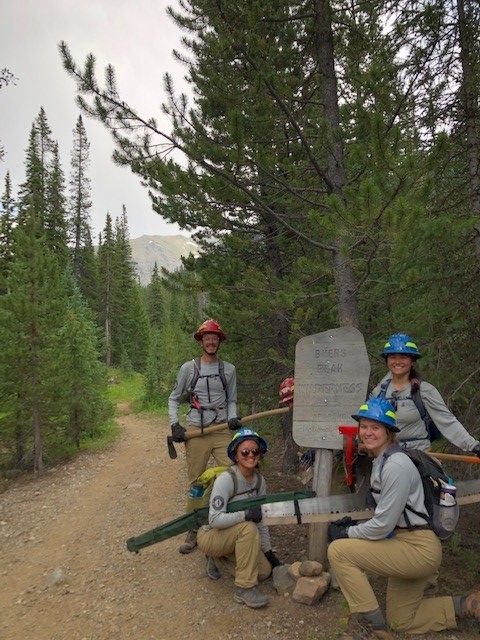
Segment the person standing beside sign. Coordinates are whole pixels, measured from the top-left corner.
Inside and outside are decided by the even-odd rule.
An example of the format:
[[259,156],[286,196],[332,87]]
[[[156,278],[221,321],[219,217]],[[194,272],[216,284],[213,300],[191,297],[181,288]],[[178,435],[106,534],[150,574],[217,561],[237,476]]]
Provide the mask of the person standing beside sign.
[[[464,596],[424,598],[424,590],[429,578],[440,567],[442,548],[439,539],[420,514],[424,513],[427,518],[422,480],[413,462],[401,451],[394,452],[385,459],[383,454],[389,446],[395,442],[399,429],[396,425],[396,414],[391,404],[383,398],[372,398],[361,406],[357,414],[352,417],[359,422],[359,437],[367,452],[374,458],[371,485],[376,507],[372,518],[358,524],[347,517],[329,525],[328,534],[330,543],[327,552],[329,562],[352,615],[351,624],[360,626],[363,632],[361,637],[379,640],[394,640],[388,626],[397,630],[417,634],[457,628],[457,619],[471,616],[480,621],[480,592]],[[386,620],[368,578],[369,573],[387,578]],[[409,526],[404,515],[408,505]]]
[[[422,357],[413,338],[405,333],[397,333],[389,337],[384,346],[382,355],[389,371],[372,391],[372,397],[383,397],[393,405],[397,416],[397,426],[400,430],[398,441],[405,449],[414,449],[429,450],[433,439],[442,435],[449,441],[460,449],[472,452],[480,458],[480,443],[470,435],[448,408],[437,389],[429,383],[421,380],[417,362]],[[425,594],[435,594],[438,589],[438,572],[430,577]]]
[[438,429],[437,436],[442,436],[463,451],[472,452],[480,458],[480,442],[471,436],[448,408],[437,389],[432,384],[421,380],[416,362],[422,357],[413,339],[408,334],[398,333],[393,335],[386,341],[382,354],[389,371],[372,391],[371,397],[384,397],[394,406],[397,416],[397,425],[400,431],[398,439],[404,448],[430,449],[432,435],[428,434],[432,421]]
[[[185,439],[186,430],[179,422],[178,414],[181,401],[188,390],[190,401],[190,408],[187,414],[187,424],[189,429],[202,429],[213,423],[220,423],[228,419],[228,428],[235,431],[241,427],[241,422],[237,415],[237,392],[236,369],[234,365],[218,358],[219,345],[227,338],[219,323],[212,319],[204,322],[194,334],[194,338],[202,347],[202,357],[183,363],[177,375],[175,384],[168,401],[172,438],[174,442],[185,442],[188,481],[191,486],[206,469],[211,454],[219,466],[227,466],[231,463],[225,451],[231,439],[227,430],[219,431],[196,438]],[[196,547],[196,531],[190,531],[178,551],[183,554],[189,554]],[[199,507],[198,500],[193,494],[187,499],[186,512],[188,513]],[[204,502],[208,501],[207,494]]]

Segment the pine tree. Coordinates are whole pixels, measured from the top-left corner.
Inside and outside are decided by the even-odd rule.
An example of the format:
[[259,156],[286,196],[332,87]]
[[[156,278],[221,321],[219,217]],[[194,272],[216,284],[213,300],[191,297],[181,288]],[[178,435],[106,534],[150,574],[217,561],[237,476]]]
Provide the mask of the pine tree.
[[68,296],[65,321],[58,332],[55,365],[62,373],[60,392],[62,399],[62,405],[65,409],[65,440],[79,447],[82,438],[86,436],[94,436],[112,411],[105,399],[107,380],[107,368],[99,361],[99,333],[94,322],[93,315],[83,299],[73,276],[67,273],[66,289]]
[[99,320],[104,329],[105,358],[105,362],[108,368],[114,363],[113,342],[113,324],[115,316],[115,300],[116,292],[115,269],[115,245],[111,215],[107,213],[104,230],[99,239],[98,259],[99,267]]
[[10,271],[10,266],[13,259],[13,226],[15,214],[15,203],[12,194],[12,186],[9,172],[7,172],[5,179],[5,190],[1,202],[2,208],[0,218],[0,276],[2,280],[2,284],[0,287],[0,291],[5,292],[4,287]]
[[71,256],[68,247],[68,225],[66,211],[65,184],[64,175],[60,163],[58,142],[52,143],[51,160],[48,169],[48,173],[46,189],[46,207],[44,219],[45,241],[49,248],[57,258],[59,265],[64,269],[67,265]]
[[57,260],[45,246],[41,225],[33,209],[23,225],[15,230],[15,253],[8,281],[8,294],[0,297],[2,320],[1,327],[3,348],[0,357],[1,378],[0,382],[7,416],[5,420],[9,438],[13,464],[17,467],[27,467],[32,460],[35,473],[42,474],[44,469],[44,446],[49,418],[49,408],[56,405],[48,391],[48,380],[45,372],[54,355],[51,351],[52,342],[60,324],[61,293],[58,288],[59,272]]
[[81,292],[92,308],[98,308],[98,273],[92,241],[90,223],[90,211],[92,206],[91,195],[91,184],[88,172],[90,161],[90,145],[81,115],[79,115],[74,131],[73,149],[71,156],[71,171],[69,183],[69,189],[70,195],[69,200],[70,222],[73,244],[72,256],[74,273],[79,283]]
[[43,219],[46,206],[46,196],[44,188],[44,183],[46,179],[44,175],[46,169],[42,164],[39,147],[38,131],[34,122],[30,131],[29,138],[29,144],[26,153],[26,159],[25,163],[26,171],[26,180],[20,185],[18,203],[19,207],[18,218],[18,224],[24,224],[29,218],[29,213],[32,206],[38,213],[40,223],[43,227]]
[[161,329],[163,322],[164,311],[163,300],[163,290],[162,279],[159,273],[157,262],[155,262],[150,282],[146,290],[148,314],[151,326],[157,330]]
[[112,342],[117,362],[119,362],[119,358],[128,358],[134,370],[139,371],[145,371],[149,347],[149,324],[143,295],[141,294],[132,258],[132,253],[129,239],[128,222],[126,209],[123,205],[122,216],[116,220],[115,231],[115,290],[116,294],[114,298],[115,322]]

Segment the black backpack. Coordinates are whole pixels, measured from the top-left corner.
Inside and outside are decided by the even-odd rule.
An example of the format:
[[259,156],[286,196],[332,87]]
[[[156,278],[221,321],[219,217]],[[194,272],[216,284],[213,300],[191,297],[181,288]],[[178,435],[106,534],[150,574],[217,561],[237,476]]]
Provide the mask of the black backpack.
[[440,539],[445,540],[452,535],[458,522],[459,510],[456,500],[450,505],[446,506],[441,503],[444,485],[449,485],[450,481],[439,462],[422,450],[415,449],[407,450],[396,444],[391,444],[383,453],[380,471],[380,478],[385,461],[394,453],[401,452],[408,456],[416,466],[422,482],[424,493],[424,503],[428,516],[415,510],[407,504],[404,511],[404,518],[410,530],[414,528],[411,524],[406,511],[409,511],[424,519]]
[[[437,439],[442,437],[442,434],[431,418],[426,409],[423,402],[420,391],[420,384],[414,386],[412,383],[411,391],[411,395],[405,399],[412,399],[425,425],[428,439],[432,442]],[[387,379],[381,386],[380,391],[377,397],[384,398],[390,401],[386,396],[386,391],[392,379]]]

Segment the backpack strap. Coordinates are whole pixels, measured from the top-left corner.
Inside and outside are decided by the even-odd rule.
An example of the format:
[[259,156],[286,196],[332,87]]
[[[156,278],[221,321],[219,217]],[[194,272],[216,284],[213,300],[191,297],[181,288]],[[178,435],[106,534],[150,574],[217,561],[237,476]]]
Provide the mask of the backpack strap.
[[[410,396],[408,396],[404,399],[411,399],[415,405],[425,426],[427,437],[431,441],[440,435],[440,431],[434,435],[431,432],[428,425],[428,414],[423,402],[420,391],[420,387],[421,381],[415,389],[413,383],[411,383],[411,389]],[[380,391],[377,397],[388,399],[386,395],[388,387],[392,379],[389,378],[381,384]],[[398,438],[402,442],[408,442],[421,440],[424,438]]]
[[427,418],[427,412],[425,407],[421,396],[420,389],[421,381],[417,388],[413,389],[413,385],[412,384],[411,397],[414,402],[416,407],[419,412],[422,419],[425,422]]
[[377,397],[381,398],[386,399],[386,395],[387,389],[392,379],[390,378],[389,378],[386,380],[381,384],[380,391]]
[[[232,467],[228,467],[227,471],[232,478],[234,487],[234,492],[231,498],[238,496],[246,494],[252,490],[247,490],[242,492],[238,492],[238,486],[236,474]],[[256,484],[254,490],[258,496],[261,484],[262,477],[255,469],[256,479]]]
[[[397,442],[393,444],[389,445],[383,454],[379,474],[379,478],[381,481],[381,474],[383,469],[383,465],[390,455],[397,452],[401,452],[409,457],[412,461],[417,471],[425,493],[425,484],[424,479],[421,474],[414,459],[410,456],[408,451],[401,447]],[[407,513],[409,511],[426,521],[428,528],[433,528],[432,524],[432,520],[425,505],[427,511],[427,515],[417,511],[407,504],[406,503],[403,514],[408,529],[411,531],[415,529],[424,528],[423,526],[419,525],[416,526],[412,525]],[[424,496],[424,502],[425,500],[425,494]]]
[[[189,386],[189,392],[192,393],[195,388],[201,373],[201,357],[197,357],[193,359],[194,367],[194,373]],[[227,401],[228,397],[227,389],[228,385],[227,380],[225,374],[224,365],[224,361],[219,358],[218,360],[219,376],[223,386],[225,393]]]
[[188,389],[191,394],[193,392],[198,381],[200,375],[201,365],[201,357],[197,357],[193,359],[194,367],[194,371],[193,376],[190,382],[189,389]]
[[[204,424],[203,421],[203,413],[205,409],[200,403],[197,396],[194,392],[195,387],[201,375],[201,357],[198,357],[193,360],[194,366],[194,374],[187,391],[189,395],[190,406],[200,412],[201,420],[200,428],[203,435]],[[227,382],[224,370],[224,361],[218,358],[218,367],[219,371],[218,376],[219,376],[223,386],[225,395],[225,402],[228,403],[228,399]],[[216,377],[217,374],[213,374],[208,376],[202,376],[205,377]],[[217,413],[222,407],[213,408]]]
[[219,370],[219,374],[224,390],[227,403],[228,401],[228,392],[227,388],[228,386],[224,368],[224,362],[223,360],[219,358],[218,361]]

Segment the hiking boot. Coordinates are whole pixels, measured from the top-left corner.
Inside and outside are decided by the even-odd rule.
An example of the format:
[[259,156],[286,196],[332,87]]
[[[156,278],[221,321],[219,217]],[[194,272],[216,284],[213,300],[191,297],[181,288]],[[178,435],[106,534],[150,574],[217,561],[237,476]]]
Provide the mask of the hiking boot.
[[185,539],[184,543],[181,544],[178,551],[182,554],[188,554],[192,552],[197,544],[197,531],[189,531]]
[[394,640],[392,635],[387,627],[380,629],[364,628],[359,631],[351,633],[353,634],[343,636],[342,640]]
[[211,556],[206,556],[206,575],[212,580],[218,580],[221,578],[221,574],[215,562],[214,558],[210,557]]
[[461,615],[465,617],[473,617],[480,621],[480,592],[475,592],[461,599]]
[[251,608],[260,608],[265,606],[269,603],[269,598],[258,590],[257,586],[246,589],[242,588],[237,588],[234,594],[234,598],[235,602],[246,605]]
[[377,621],[375,625],[369,621],[373,612],[365,614],[350,615],[349,624],[350,635],[345,636],[343,640],[393,640],[393,636],[389,630],[387,624]]
[[367,632],[366,630],[362,633],[354,633],[350,635],[346,635],[342,637],[342,640],[394,640],[392,635],[388,629],[372,629]]

